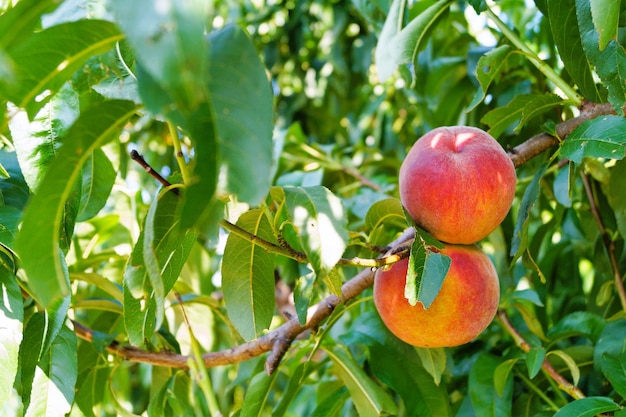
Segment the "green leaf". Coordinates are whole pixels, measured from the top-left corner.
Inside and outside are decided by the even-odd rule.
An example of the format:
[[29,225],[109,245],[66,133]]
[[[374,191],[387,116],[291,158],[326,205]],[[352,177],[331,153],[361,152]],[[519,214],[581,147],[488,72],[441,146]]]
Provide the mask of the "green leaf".
[[207,86],[211,95],[219,139],[220,171],[219,190],[237,195],[237,200],[256,205],[267,195],[271,184],[273,142],[272,137],[274,119],[272,91],[263,65],[253,42],[239,25],[229,25],[222,29],[209,34]]
[[591,12],[594,26],[599,35],[599,48],[601,51],[605,49],[610,41],[617,41],[620,15],[620,0],[590,0]]
[[563,100],[558,96],[554,94],[524,94],[515,96],[506,106],[497,108],[488,112],[480,121],[490,126],[489,132],[492,136],[497,137],[501,135],[509,126],[518,121],[514,130],[519,131],[528,121],[537,116],[546,112],[563,103]]
[[341,200],[325,187],[318,186],[310,187],[286,187],[282,188],[276,187],[272,189],[273,199],[284,206],[288,223],[293,227],[296,233],[298,243],[306,255],[318,278],[323,277],[331,271],[344,253],[348,238],[346,219]]
[[240,417],[256,417],[262,415],[264,409],[268,401],[268,397],[270,396],[270,390],[276,374],[268,375],[265,371],[255,374],[251,379],[243,401]]
[[29,37],[41,22],[41,18],[43,14],[51,12],[62,0],[21,0],[3,13],[0,17],[0,49],[7,49],[15,46]]
[[510,250],[510,254],[513,258],[512,262],[514,262],[521,256],[528,246],[528,225],[531,211],[539,195],[540,187],[540,182],[548,167],[548,163],[543,163],[536,171],[532,181],[527,187],[521,201],[515,226]]
[[550,0],[545,2],[547,10],[547,15],[554,41],[558,49],[559,56],[568,72],[578,87],[583,96],[589,100],[597,102],[601,101],[601,97],[596,85],[593,74],[593,67],[583,49],[576,13],[576,0]]
[[626,187],[623,186],[623,180],[626,176],[626,160],[621,160],[616,163],[614,167],[610,170],[611,175],[609,180],[607,196],[609,204],[614,213],[616,220],[618,230],[622,237],[626,239]]
[[525,302],[529,302],[539,307],[543,307],[544,305],[539,297],[538,293],[534,290],[530,289],[526,289],[524,290],[517,290],[509,297],[513,300]]
[[434,301],[440,290],[451,264],[451,257],[432,250],[422,236],[423,232],[417,231],[418,235],[412,244],[406,283],[405,288],[405,296],[413,307],[418,302],[422,303],[427,310]]
[[503,69],[510,54],[514,52],[509,45],[502,45],[483,55],[478,61],[476,68],[476,77],[480,85],[479,89],[476,93],[472,101],[469,105],[467,111],[473,110],[485,97],[488,89],[490,85]]
[[90,57],[107,51],[124,37],[119,32],[116,25],[110,22],[95,20],[80,20],[72,22],[60,24],[38,32],[16,46],[7,50],[8,55],[12,61],[14,72],[10,79],[0,79],[0,92],[9,100],[21,108],[26,108],[30,119],[43,107],[50,98]]
[[526,355],[526,366],[527,364],[529,378],[534,378],[540,371],[544,361],[546,353],[546,349],[539,347],[533,347]]
[[626,120],[622,117],[609,115],[586,121],[579,126],[566,138],[561,147],[560,154],[576,163],[581,163],[584,157],[603,158],[607,158],[621,160],[626,156]]
[[11,396],[12,386],[10,382],[15,380],[17,374],[18,368],[19,351],[23,336],[23,300],[20,287],[14,274],[9,270],[0,265],[0,295],[3,301],[0,307],[0,351],[0,380],[7,382],[0,386],[0,404],[6,404]]
[[501,363],[496,367],[493,375],[495,391],[499,397],[503,396],[505,390],[510,383],[509,381],[512,379],[511,373],[518,359],[510,359]]
[[92,152],[107,142],[123,125],[135,111],[134,103],[122,101],[109,101],[95,104],[83,112],[67,133],[63,146],[54,160],[40,186],[41,191],[33,197],[25,211],[21,230],[16,243],[16,248],[27,276],[29,285],[36,299],[45,306],[68,293],[68,274],[60,246],[61,230],[66,202],[70,197],[73,189],[81,174],[82,166]]
[[[225,305],[230,319],[244,339],[249,340],[256,338],[270,325],[274,311],[275,302],[274,285],[274,255],[253,242],[247,240],[231,232],[225,246],[222,264],[222,287]],[[241,215],[237,222],[237,226],[268,242],[275,243],[271,225],[262,209],[254,209]]]
[[476,416],[487,417],[503,417],[510,416],[511,412],[513,388],[513,379],[510,373],[503,384],[502,395],[499,395],[495,387],[495,372],[501,361],[500,359],[485,353],[481,353],[472,366],[469,376],[469,393],[473,407]]
[[395,36],[401,31],[404,18],[404,11],[406,7],[406,0],[393,0],[390,7],[381,32],[379,36],[375,51],[375,60],[378,77],[381,82],[385,81],[390,77],[397,67],[397,63],[392,62],[389,58],[389,49],[393,43]]
[[440,386],[442,376],[446,368],[446,360],[447,358],[445,348],[415,348],[424,368],[433,378],[435,385]]
[[598,414],[617,410],[620,408],[611,398],[595,396],[596,397],[588,397],[576,400],[569,403],[556,412],[553,417],[592,417]]
[[300,324],[305,324],[307,319],[308,309],[311,305],[316,281],[316,273],[312,272],[302,274],[297,278],[294,290],[294,302],[297,314]]
[[425,10],[412,19],[407,26],[402,29],[393,39],[389,53],[393,61],[398,64],[407,63],[414,63],[416,59],[418,51],[422,45],[430,28],[436,23],[439,18],[448,8],[452,2],[449,0],[439,0],[431,5]]
[[25,415],[27,417],[44,415],[49,416],[63,416],[69,413],[74,401],[75,391],[75,385],[77,377],[77,354],[76,350],[77,340],[75,333],[64,325],[60,332],[42,358],[36,369],[32,390],[32,399]]
[[364,417],[387,415],[396,413],[396,406],[393,400],[380,386],[376,385],[343,346],[334,346],[333,348],[325,347],[324,349],[331,359],[334,365],[334,370],[348,388],[349,392],[357,410],[359,416]]
[[613,355],[606,353],[601,356],[599,366],[602,371],[609,381],[614,390],[623,398],[626,398],[626,349],[619,354]]
[[84,221],[96,216],[105,205],[113,187],[117,174],[111,162],[104,152],[100,149],[96,149],[90,156],[85,163],[82,169],[81,197],[77,219],[77,221]]
[[600,40],[593,21],[590,0],[576,0],[576,14],[580,30],[583,48],[586,56],[595,70],[597,74],[608,91],[608,100],[619,115],[624,115],[623,107],[626,100],[626,80],[624,76],[626,73],[626,52],[622,46],[618,42],[611,40],[603,50],[600,46]]
[[559,356],[563,360],[570,371],[574,385],[578,385],[580,378],[580,370],[574,359],[568,354],[561,350],[554,350],[547,353],[547,356],[554,355]]
[[583,336],[588,337],[594,343],[598,341],[605,324],[603,318],[595,314],[583,311],[577,311],[567,315],[549,329],[547,336],[553,341],[567,337],[578,336]]
[[9,125],[14,142],[16,153],[23,176],[33,193],[38,191],[40,183],[47,172],[50,165],[58,153],[63,143],[63,137],[80,114],[78,93],[70,85],[61,89],[37,114],[33,120],[29,122],[27,114],[22,111],[18,112],[10,121]]

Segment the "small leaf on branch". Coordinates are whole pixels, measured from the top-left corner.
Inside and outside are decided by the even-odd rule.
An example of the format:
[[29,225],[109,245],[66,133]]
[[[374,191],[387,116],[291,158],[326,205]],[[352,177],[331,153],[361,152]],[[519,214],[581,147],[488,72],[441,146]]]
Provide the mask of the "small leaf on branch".
[[467,111],[470,111],[476,107],[485,97],[488,89],[491,83],[500,72],[505,64],[510,54],[514,52],[512,48],[508,45],[502,45],[488,52],[479,59],[476,69],[476,77],[480,85],[480,87],[469,106]]
[[574,130],[565,140],[562,145],[560,153],[563,157],[567,158],[576,163],[580,164],[585,157],[600,158],[606,158],[620,160],[626,156],[626,119],[618,116],[608,115],[591,120],[586,121]]
[[448,256],[438,252],[437,249],[443,248],[443,245],[421,229],[416,229],[416,237],[412,245],[405,289],[405,296],[411,305],[415,306],[418,302],[422,303],[425,309],[428,309],[438,294],[451,264],[451,260]]

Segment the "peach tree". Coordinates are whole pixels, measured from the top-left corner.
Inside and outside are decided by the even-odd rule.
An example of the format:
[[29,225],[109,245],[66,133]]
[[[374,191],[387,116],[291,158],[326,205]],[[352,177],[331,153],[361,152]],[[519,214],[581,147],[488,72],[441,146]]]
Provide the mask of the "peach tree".
[[[421,0],[212,1],[208,0],[17,0],[0,2],[0,291],[0,414],[10,416],[381,416],[626,416],[626,293],[624,289],[626,218],[626,76],[625,6],[617,0]],[[399,167],[416,139],[439,126],[478,126],[496,138],[516,167],[517,184],[512,208],[497,229],[477,244],[493,263],[499,277],[500,299],[495,319],[475,340],[457,347],[418,348],[398,340],[384,325],[374,305],[372,289],[375,272],[410,257],[408,289],[423,306],[435,301],[447,270],[436,241],[406,217],[398,195]]]

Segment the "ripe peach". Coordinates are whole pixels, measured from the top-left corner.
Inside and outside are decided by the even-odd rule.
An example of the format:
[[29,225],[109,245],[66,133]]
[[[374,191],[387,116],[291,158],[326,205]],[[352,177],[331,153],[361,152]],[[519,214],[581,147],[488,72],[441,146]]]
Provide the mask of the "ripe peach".
[[490,259],[477,246],[448,245],[440,252],[451,257],[451,266],[443,282],[440,292],[427,310],[420,302],[412,307],[405,297],[405,287],[408,264],[408,259],[397,262],[387,270],[380,269],[376,272],[374,284],[374,301],[381,318],[392,333],[402,340],[415,346],[432,348],[455,346],[469,342],[481,333],[491,322],[496,314],[500,295],[497,273]]
[[503,221],[511,206],[515,194],[516,174],[513,163],[497,141],[487,133],[475,127],[456,126],[437,128],[424,135],[415,143],[402,163],[399,174],[399,188],[401,201],[407,211],[417,224],[439,240],[447,243],[472,244],[484,238],[495,229]]

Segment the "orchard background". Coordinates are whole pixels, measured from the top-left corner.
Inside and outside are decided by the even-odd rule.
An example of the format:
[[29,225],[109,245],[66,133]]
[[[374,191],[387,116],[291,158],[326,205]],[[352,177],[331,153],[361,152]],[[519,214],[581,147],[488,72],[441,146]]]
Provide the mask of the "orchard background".
[[[626,297],[623,274],[626,269],[626,122],[623,111],[626,100],[625,5],[617,0],[454,0],[177,1],[173,0],[3,0],[0,18],[0,262],[0,414],[4,416],[220,416],[562,416],[626,415]],[[419,349],[400,342],[383,326],[372,301],[373,270],[407,255],[412,232],[397,197],[398,169],[409,148],[423,133],[443,125],[474,125],[490,132],[508,152],[517,169],[518,183],[514,206],[501,226],[479,244],[496,265],[501,285],[500,309],[494,322],[474,342],[455,348]]]

